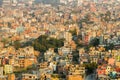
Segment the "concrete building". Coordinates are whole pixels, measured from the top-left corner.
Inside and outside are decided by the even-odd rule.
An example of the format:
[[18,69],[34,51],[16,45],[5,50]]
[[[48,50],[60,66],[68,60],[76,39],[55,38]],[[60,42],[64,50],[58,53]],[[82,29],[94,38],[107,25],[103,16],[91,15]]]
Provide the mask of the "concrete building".
[[32,59],[19,59],[19,62],[18,60],[20,68],[27,68],[27,67],[32,65],[33,63],[34,65],[34,60]]
[[3,8],[4,7],[9,6],[12,4],[12,0],[3,0],[2,3]]
[[8,74],[8,80],[15,80],[15,74]]
[[3,76],[3,67],[0,67],[0,76]]
[[5,74],[13,73],[13,67],[10,65],[6,65],[5,64],[4,69]]
[[37,80],[37,75],[33,74],[22,74],[22,80]]
[[77,75],[68,75],[67,78],[67,80],[85,80],[81,77],[83,76]]

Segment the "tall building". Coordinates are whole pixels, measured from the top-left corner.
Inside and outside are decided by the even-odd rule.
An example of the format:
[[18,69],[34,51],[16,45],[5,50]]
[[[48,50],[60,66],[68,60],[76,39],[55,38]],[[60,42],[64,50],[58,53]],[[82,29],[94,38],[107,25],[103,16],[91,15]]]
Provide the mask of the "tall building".
[[83,1],[84,0],[77,0],[77,4],[78,6],[82,5]]
[[2,3],[3,8],[4,7],[9,6],[12,4],[12,0],[3,0]]
[[18,2],[17,0],[12,0],[11,3],[12,6],[16,6]]
[[12,0],[12,3],[17,3],[17,0]]
[[4,69],[5,74],[13,73],[13,66],[10,65],[6,65],[5,64]]
[[3,76],[3,67],[0,67],[0,76]]

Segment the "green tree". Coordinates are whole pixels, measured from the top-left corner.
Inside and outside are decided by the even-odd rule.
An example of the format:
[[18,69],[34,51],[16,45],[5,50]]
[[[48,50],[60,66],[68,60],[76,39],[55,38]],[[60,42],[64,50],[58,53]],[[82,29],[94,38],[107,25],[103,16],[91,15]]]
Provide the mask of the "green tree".
[[0,41],[2,41],[5,46],[8,42],[8,40],[4,38]]
[[21,46],[20,40],[19,42],[18,40],[14,42],[14,46],[16,50],[17,48],[17,50],[22,47]]
[[97,64],[93,62],[94,63],[86,63],[82,65],[87,69],[87,74],[89,74],[93,73],[95,69],[96,69],[98,65]]
[[114,44],[113,43],[109,43],[111,44],[107,44],[109,45],[104,48],[107,50],[112,50],[114,48]]
[[76,29],[68,31],[74,36],[75,35],[77,35]]
[[12,26],[10,22],[8,22],[8,27],[11,28],[11,26]]
[[73,61],[76,65],[77,64],[79,63],[78,58],[79,60],[79,52],[76,50],[72,52],[73,57]]
[[100,44],[100,40],[97,38],[95,38],[91,40],[89,44],[91,46],[95,46],[95,47],[99,45]]
[[44,52],[50,48],[55,48],[55,49],[63,46],[64,44],[64,39],[60,39],[50,38],[47,36],[43,35],[41,36],[35,40],[33,41],[32,45],[35,49],[36,50],[41,51],[39,52]]

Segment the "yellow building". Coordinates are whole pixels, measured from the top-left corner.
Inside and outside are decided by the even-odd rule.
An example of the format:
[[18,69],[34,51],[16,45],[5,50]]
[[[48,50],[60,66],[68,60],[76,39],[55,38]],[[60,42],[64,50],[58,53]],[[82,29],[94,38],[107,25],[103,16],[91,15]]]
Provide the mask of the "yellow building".
[[4,65],[4,70],[5,74],[13,73],[13,69],[12,65]]
[[116,66],[120,67],[120,62],[116,62]]
[[65,40],[69,42],[73,41],[72,40],[72,34],[69,32],[65,32],[64,35]]
[[59,80],[59,78],[50,78],[53,80]]

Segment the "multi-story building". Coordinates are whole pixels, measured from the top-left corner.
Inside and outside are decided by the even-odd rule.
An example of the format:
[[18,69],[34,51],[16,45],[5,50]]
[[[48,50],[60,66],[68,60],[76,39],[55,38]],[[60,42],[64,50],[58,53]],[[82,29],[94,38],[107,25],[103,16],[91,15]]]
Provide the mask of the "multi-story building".
[[0,76],[4,75],[3,74],[3,67],[0,67]]
[[85,80],[81,77],[83,76],[77,75],[68,75],[67,78],[67,80]]
[[34,59],[22,59],[24,58],[18,60],[18,61],[20,68],[27,68],[27,67],[32,65],[33,63],[34,65]]
[[11,65],[4,65],[4,70],[5,74],[13,73],[13,66]]
[[55,54],[54,49],[55,48],[49,48],[49,50],[44,53],[45,60],[48,61],[52,61],[53,58]]
[[60,0],[60,3],[67,4],[67,0]]
[[77,3],[78,6],[82,5],[83,1],[84,0],[78,0]]
[[12,2],[12,0],[3,0],[2,3],[2,5],[3,7],[10,6]]
[[70,67],[69,74],[72,75],[84,75],[85,73],[85,67],[81,67],[80,65],[73,65],[71,66]]
[[58,53],[61,55],[67,56],[67,55],[72,53],[72,49],[73,48],[69,47],[63,46],[65,47],[58,48]]
[[0,76],[0,80],[9,80],[7,78],[9,77],[5,76]]
[[45,63],[41,63],[38,65],[40,68],[41,69],[49,67],[48,66],[48,62],[43,62]]
[[38,79],[37,75],[33,74],[22,74],[22,80],[37,80]]
[[15,74],[8,74],[8,80],[15,80]]

